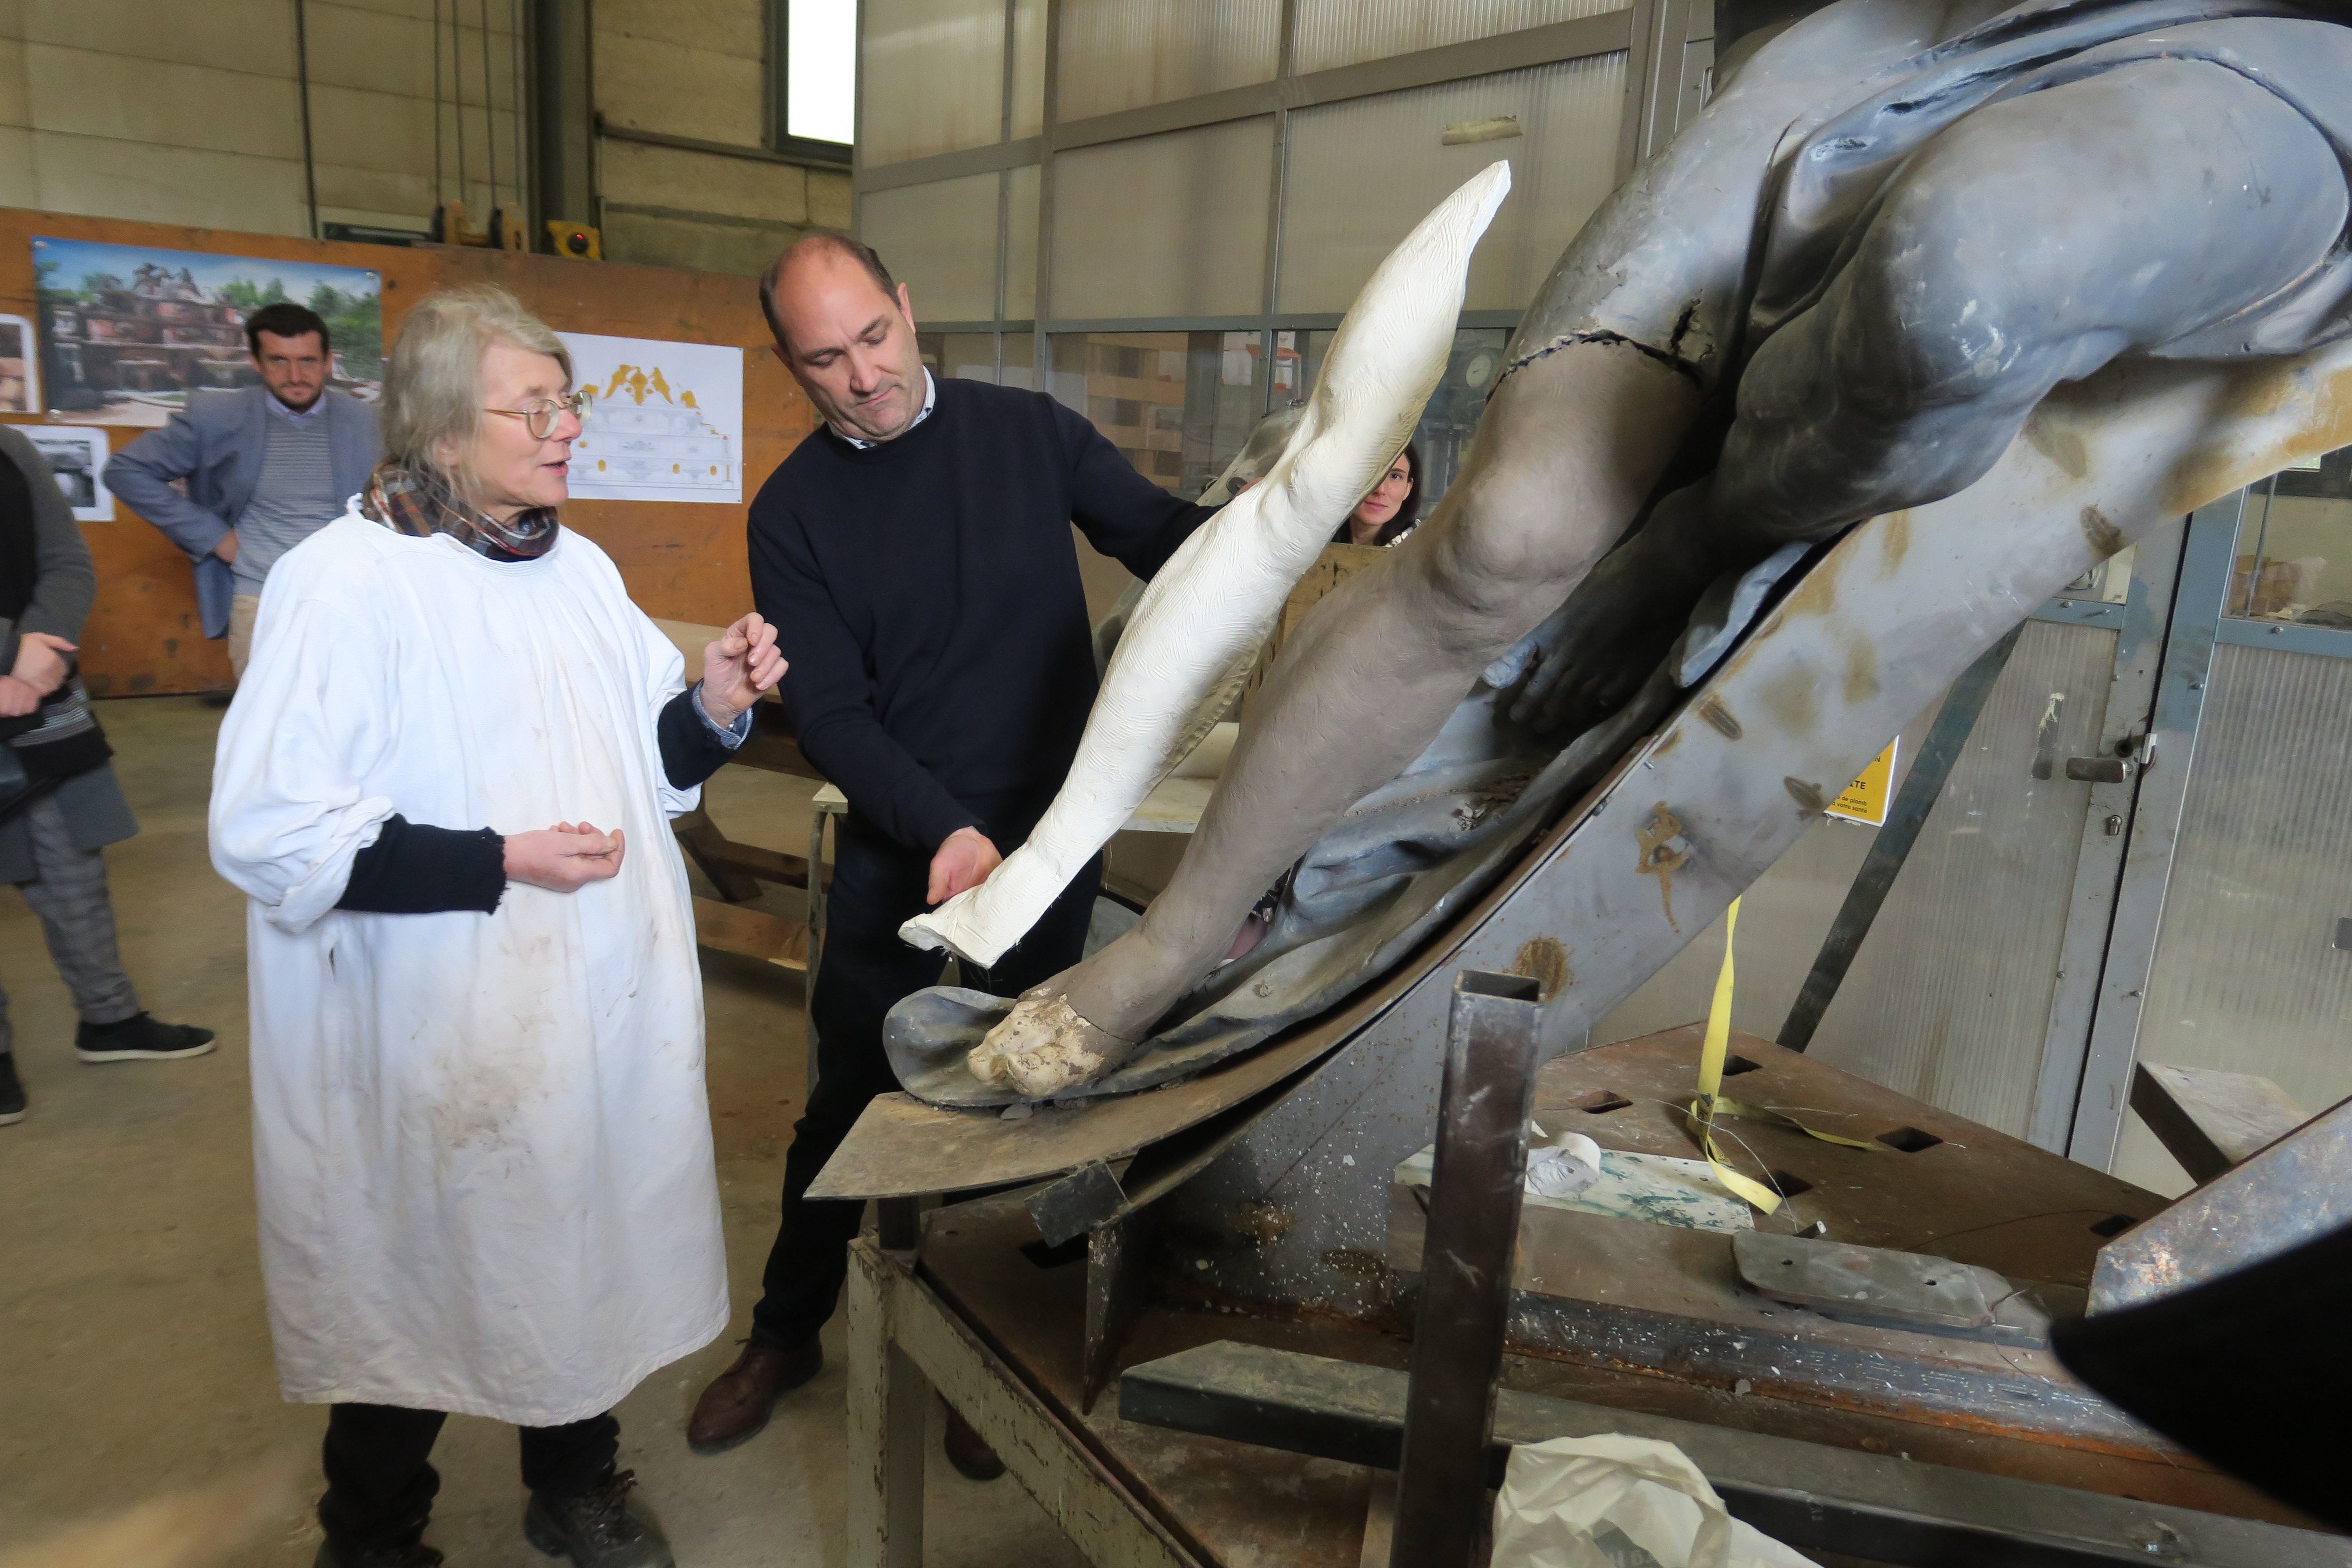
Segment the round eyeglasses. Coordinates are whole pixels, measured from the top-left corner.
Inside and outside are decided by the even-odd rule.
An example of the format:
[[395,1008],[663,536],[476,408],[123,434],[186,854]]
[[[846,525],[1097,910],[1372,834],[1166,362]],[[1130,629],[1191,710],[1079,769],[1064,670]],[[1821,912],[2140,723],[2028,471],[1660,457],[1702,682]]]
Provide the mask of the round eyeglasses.
[[522,419],[532,438],[544,439],[550,436],[562,415],[568,412],[583,426],[593,400],[587,392],[572,392],[561,399],[544,399],[519,409],[489,407],[484,410]]

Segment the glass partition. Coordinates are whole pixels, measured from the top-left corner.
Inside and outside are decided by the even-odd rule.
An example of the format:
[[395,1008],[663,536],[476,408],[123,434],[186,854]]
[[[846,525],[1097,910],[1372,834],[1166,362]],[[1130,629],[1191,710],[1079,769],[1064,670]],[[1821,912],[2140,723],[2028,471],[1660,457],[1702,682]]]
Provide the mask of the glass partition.
[[2271,477],[2249,490],[2224,614],[2236,617],[2352,629],[2352,447],[2346,447]]
[[1217,477],[1238,451],[1268,404],[1263,336],[1255,331],[1060,333],[1052,340],[1051,392],[1084,416],[1148,479],[1185,497],[1196,497]]

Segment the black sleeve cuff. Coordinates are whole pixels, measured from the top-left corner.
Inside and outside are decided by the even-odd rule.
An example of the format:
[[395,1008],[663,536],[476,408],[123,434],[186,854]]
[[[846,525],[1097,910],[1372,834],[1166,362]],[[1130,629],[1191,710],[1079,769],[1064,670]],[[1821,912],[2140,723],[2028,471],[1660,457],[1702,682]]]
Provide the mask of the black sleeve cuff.
[[665,705],[656,721],[656,740],[665,773],[672,787],[682,790],[700,785],[733,757],[733,752],[715,733],[694,706],[695,686],[690,685]]
[[489,829],[457,830],[410,823],[397,814],[383,823],[376,841],[357,852],[344,893],[335,907],[354,911],[404,914],[468,910],[494,912],[508,882],[503,868],[503,837]]

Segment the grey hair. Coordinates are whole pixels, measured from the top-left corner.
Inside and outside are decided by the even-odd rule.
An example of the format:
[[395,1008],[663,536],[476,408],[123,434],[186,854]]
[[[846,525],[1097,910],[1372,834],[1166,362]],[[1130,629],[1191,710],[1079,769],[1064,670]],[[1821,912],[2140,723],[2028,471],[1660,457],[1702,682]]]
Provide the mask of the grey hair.
[[444,463],[438,450],[467,452],[481,425],[485,397],[481,361],[489,347],[499,343],[555,359],[562,365],[567,392],[574,372],[571,357],[561,339],[508,290],[492,283],[436,289],[424,298],[404,316],[385,366],[380,422],[386,457],[403,467],[439,474],[461,494],[470,495],[474,488],[461,464]]

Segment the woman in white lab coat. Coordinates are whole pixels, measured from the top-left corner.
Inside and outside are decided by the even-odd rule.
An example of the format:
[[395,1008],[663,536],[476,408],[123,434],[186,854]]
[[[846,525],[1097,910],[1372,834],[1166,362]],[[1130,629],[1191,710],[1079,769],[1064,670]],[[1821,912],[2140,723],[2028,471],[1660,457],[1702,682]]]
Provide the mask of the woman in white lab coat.
[[659,1532],[628,1505],[611,1407],[648,1373],[713,1340],[729,1318],[720,1221],[703,1073],[703,1019],[688,885],[667,825],[748,732],[751,707],[782,674],[771,627],[746,615],[704,651],[702,680],[687,689],[678,652],[634,605],[606,554],[557,521],[581,408],[562,342],[502,289],[436,293],[410,310],[387,364],[383,419],[388,458],[344,515],[282,557],[262,597],[252,662],[220,735],[209,826],[215,866],[247,893],[259,1239],[284,1396],[332,1405],[325,1445],[324,1568],[427,1568],[442,1558],[421,1540],[437,1480],[427,1458],[446,1412],[474,1414],[521,1426],[529,1539],[583,1568],[645,1568],[672,1561]]

